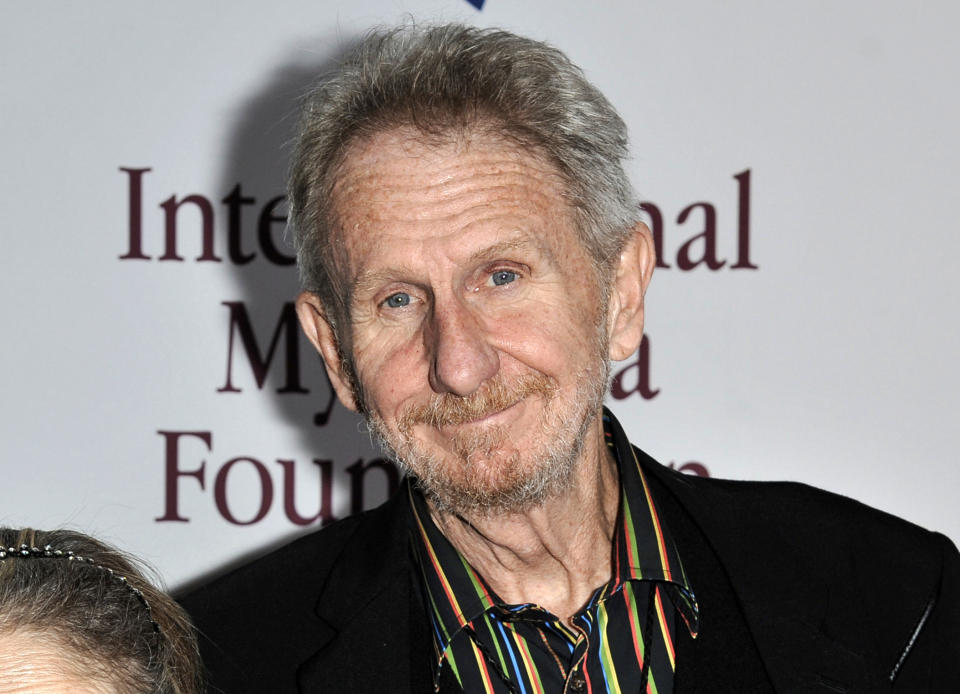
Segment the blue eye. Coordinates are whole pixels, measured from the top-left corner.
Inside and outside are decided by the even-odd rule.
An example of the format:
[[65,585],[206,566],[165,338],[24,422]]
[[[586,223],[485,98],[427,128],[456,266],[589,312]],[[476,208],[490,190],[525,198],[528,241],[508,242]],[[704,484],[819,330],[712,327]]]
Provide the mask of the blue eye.
[[399,292],[389,296],[384,302],[385,305],[390,308],[400,308],[408,306],[411,301],[410,295],[404,292]]
[[515,281],[518,276],[516,272],[504,270],[494,272],[491,276],[494,285],[498,286],[502,286]]

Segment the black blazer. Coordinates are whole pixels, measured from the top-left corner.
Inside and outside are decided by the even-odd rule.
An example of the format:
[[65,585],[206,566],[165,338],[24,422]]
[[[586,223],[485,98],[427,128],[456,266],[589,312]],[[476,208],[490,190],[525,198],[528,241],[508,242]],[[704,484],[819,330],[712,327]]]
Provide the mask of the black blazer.
[[[851,500],[796,483],[737,482],[681,475],[637,452],[651,483],[701,606],[701,633],[697,640],[678,646],[676,692],[687,692],[960,692],[960,555],[948,539]],[[212,691],[234,694],[345,692],[352,694],[432,692],[430,633],[410,562],[403,494],[398,494],[379,508],[341,521],[281,548],[185,596],[182,601],[198,627]]]

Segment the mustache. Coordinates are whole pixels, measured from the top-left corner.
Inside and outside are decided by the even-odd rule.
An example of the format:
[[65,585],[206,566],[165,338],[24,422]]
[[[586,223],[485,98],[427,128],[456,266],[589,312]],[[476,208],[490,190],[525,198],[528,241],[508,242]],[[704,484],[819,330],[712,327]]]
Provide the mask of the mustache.
[[414,425],[421,424],[437,428],[471,422],[503,410],[524,398],[533,395],[543,396],[546,400],[551,399],[558,388],[557,380],[543,374],[535,373],[522,376],[508,384],[499,376],[489,380],[478,390],[466,396],[459,396],[448,393],[437,393],[425,404],[412,406],[404,411],[398,419],[397,428],[403,435],[408,435]]

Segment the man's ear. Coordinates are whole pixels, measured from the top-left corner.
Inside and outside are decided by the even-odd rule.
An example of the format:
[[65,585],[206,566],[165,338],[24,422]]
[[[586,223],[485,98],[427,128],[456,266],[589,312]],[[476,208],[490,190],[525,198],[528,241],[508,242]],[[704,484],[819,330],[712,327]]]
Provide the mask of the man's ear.
[[656,263],[656,251],[651,232],[645,224],[641,222],[635,226],[630,239],[621,252],[614,273],[608,308],[609,358],[616,361],[626,359],[638,349],[643,338],[644,316],[644,297]]
[[352,385],[344,370],[336,336],[327,317],[325,309],[319,298],[313,293],[305,291],[299,294],[296,300],[296,309],[301,326],[307,337],[321,355],[330,381],[340,401],[347,409],[356,412],[358,408]]

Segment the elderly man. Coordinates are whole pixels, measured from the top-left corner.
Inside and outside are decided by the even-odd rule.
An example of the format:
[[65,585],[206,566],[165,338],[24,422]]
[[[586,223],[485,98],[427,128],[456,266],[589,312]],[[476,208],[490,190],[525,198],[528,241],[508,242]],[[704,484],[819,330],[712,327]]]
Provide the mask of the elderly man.
[[795,484],[738,483],[682,477],[631,447],[615,418],[602,407],[611,361],[634,354],[643,335],[644,295],[655,264],[655,249],[624,171],[626,128],[611,106],[558,50],[505,32],[443,26],[372,34],[307,104],[291,179],[292,220],[305,290],[296,303],[305,332],[321,354],[340,401],[365,416],[372,430],[408,476],[398,495],[380,508],[293,543],[191,595],[186,602],[201,628],[213,684],[226,692],[790,692],[957,691],[960,687],[960,559],[948,540],[848,500]]

